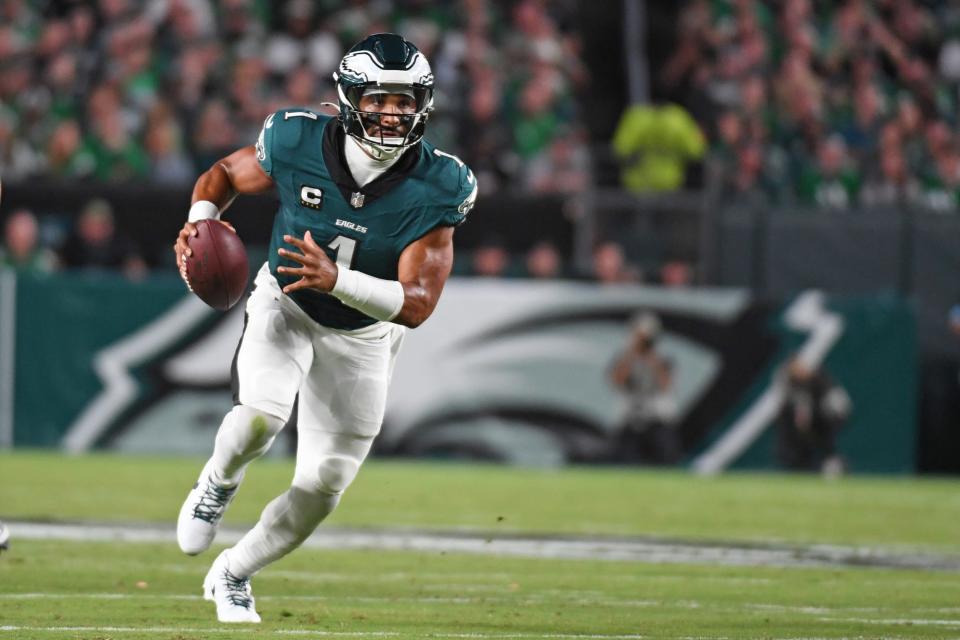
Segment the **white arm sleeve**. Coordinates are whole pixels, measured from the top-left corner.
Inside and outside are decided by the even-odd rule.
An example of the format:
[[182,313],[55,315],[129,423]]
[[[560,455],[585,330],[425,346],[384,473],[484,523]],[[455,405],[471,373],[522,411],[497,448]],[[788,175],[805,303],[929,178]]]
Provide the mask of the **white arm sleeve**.
[[217,206],[212,202],[204,200],[199,200],[191,206],[188,216],[188,222],[195,222],[206,219],[220,219],[220,212]]
[[330,293],[346,305],[356,309],[373,318],[384,321],[391,321],[400,313],[404,302],[404,292],[402,284],[398,281],[381,279],[356,271],[338,266],[338,276],[335,284]]

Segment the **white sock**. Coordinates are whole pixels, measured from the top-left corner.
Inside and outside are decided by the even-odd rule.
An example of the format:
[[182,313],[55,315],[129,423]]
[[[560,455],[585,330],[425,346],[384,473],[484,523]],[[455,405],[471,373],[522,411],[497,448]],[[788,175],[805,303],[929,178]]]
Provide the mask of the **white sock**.
[[307,492],[297,487],[292,487],[268,504],[255,527],[244,536],[229,552],[231,570],[236,576],[249,577],[301,545],[313,532],[323,519],[332,512],[339,502],[341,494],[333,495]]
[[297,463],[293,483],[289,489],[266,506],[257,525],[230,550],[231,567],[235,567],[237,576],[250,576],[300,546],[336,507],[342,494],[354,479],[373,442],[373,437],[328,432],[317,429],[301,428],[299,432]]

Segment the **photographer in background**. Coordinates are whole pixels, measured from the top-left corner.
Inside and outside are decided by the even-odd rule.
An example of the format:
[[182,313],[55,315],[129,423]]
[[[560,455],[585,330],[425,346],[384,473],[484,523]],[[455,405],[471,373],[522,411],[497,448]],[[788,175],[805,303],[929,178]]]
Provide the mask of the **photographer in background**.
[[826,476],[835,476],[843,474],[847,465],[837,451],[836,436],[849,417],[852,405],[849,394],[822,369],[811,367],[795,354],[780,373],[782,383],[786,385],[786,397],[777,419],[777,461],[786,469],[797,471],[819,471]]
[[[953,336],[960,338],[960,302],[956,302],[948,311],[947,318],[948,327]],[[960,385],[960,367],[957,368],[957,381]],[[956,300],[960,300],[960,296],[958,296]]]
[[609,373],[610,382],[626,396],[627,406],[612,453],[612,460],[619,462],[638,462],[652,464],[673,464],[679,461],[682,451],[673,423],[675,408],[671,392],[673,380],[670,361],[657,352],[656,343],[661,331],[661,323],[657,315],[644,311],[632,321],[628,346],[616,359]]

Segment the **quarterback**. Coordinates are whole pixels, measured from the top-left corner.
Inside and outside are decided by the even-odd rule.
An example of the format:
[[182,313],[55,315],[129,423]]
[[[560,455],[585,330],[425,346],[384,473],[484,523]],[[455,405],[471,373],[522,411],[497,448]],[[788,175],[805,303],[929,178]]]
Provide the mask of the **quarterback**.
[[337,118],[300,108],[283,109],[267,117],[256,144],[235,151],[200,176],[195,185],[190,212],[173,248],[182,273],[191,253],[187,243],[198,220],[219,217],[236,195],[276,190],[280,203],[273,225],[269,259],[257,273],[246,307],[246,323],[233,363],[234,406],[218,430],[212,455],[180,510],[177,529],[178,544],[186,554],[199,554],[211,545],[223,514],[240,486],[247,464],[266,452],[298,402],[296,467],[290,488],[265,506],[258,523],[239,542],[216,557],[203,583],[204,597],[215,602],[220,622],[260,622],[249,581],[254,574],[297,548],[335,507],[356,474],[380,429],[393,365],[407,328],[416,328],[432,314],[452,267],[454,228],[464,220],[477,198],[475,175],[457,158],[435,148],[422,138],[433,104],[433,75],[428,61],[414,45],[395,34],[375,34],[349,49],[334,74],[340,103]]

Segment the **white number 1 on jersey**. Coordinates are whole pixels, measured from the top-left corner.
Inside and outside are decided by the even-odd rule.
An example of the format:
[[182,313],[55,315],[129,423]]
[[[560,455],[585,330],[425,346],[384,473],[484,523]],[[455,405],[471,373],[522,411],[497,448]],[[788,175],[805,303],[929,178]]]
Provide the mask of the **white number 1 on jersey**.
[[339,235],[327,246],[337,252],[337,256],[335,261],[338,266],[347,269],[353,268],[352,267],[357,242],[355,239],[341,235]]

